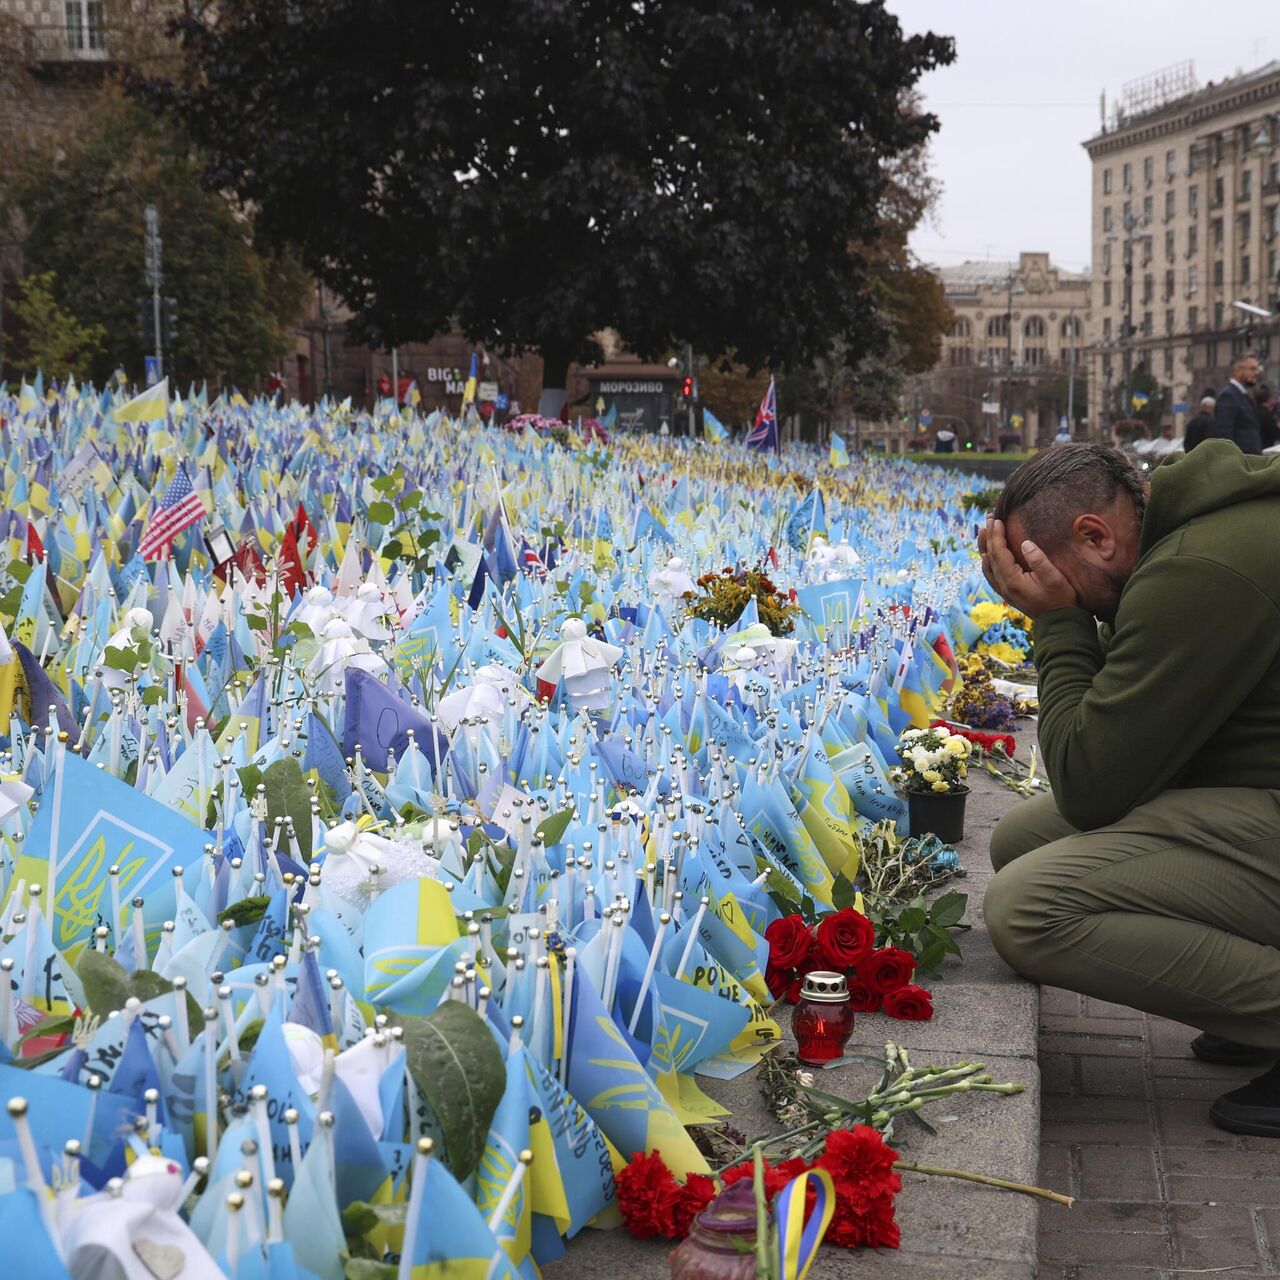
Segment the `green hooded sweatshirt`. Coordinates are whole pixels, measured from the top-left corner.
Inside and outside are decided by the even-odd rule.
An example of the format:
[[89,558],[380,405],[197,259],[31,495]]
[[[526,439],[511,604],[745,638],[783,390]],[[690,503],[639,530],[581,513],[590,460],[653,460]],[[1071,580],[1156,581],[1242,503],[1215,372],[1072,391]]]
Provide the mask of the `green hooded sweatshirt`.
[[1074,607],[1041,614],[1034,627],[1040,696],[1039,741],[1059,812],[1079,830],[1109,825],[1169,788],[1236,787],[1280,790],[1280,457],[1244,456],[1233,442],[1209,439],[1182,460],[1153,471],[1137,566],[1121,594],[1113,632],[1105,642],[1091,613]]

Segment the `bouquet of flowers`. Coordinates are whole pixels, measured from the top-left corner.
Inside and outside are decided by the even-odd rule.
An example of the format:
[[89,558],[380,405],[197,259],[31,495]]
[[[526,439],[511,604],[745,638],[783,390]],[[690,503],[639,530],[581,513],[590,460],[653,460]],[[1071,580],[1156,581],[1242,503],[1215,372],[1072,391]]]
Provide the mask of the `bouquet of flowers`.
[[963,682],[953,701],[951,713],[955,720],[979,730],[1006,731],[1014,727],[1016,710],[1012,700],[998,692],[981,658],[975,654],[960,660],[960,674]]
[[907,729],[899,739],[900,766],[893,771],[894,778],[906,791],[946,793],[967,790],[964,780],[967,774],[970,744],[965,738],[940,724],[926,729]]
[[774,636],[788,635],[794,628],[794,618],[800,611],[799,606],[781,593],[779,589],[760,567],[737,571],[727,566],[722,572],[705,574],[696,580],[701,594],[694,597],[689,608],[690,614],[725,628],[736,622],[750,601],[755,599],[760,620]]
[[773,996],[798,1004],[805,975],[820,969],[845,974],[853,1012],[882,1012],[902,1020],[929,1020],[933,1013],[931,992],[910,983],[918,962],[910,952],[897,947],[875,947],[875,926],[863,913],[848,907],[825,916],[813,927],[800,914],[793,914],[770,923],[765,935],[770,948],[765,980]]

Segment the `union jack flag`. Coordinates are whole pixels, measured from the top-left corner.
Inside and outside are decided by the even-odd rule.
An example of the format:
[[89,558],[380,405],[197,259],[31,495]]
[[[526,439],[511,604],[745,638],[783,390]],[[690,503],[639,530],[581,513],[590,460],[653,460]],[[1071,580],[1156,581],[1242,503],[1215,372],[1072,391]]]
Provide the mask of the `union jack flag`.
[[154,558],[168,548],[177,534],[204,517],[206,513],[203,501],[193,488],[184,466],[179,464],[174,476],[160,501],[159,506],[154,509],[142,536],[138,550],[144,559]]
[[779,445],[775,384],[772,376],[758,410],[754,426],[745,439],[746,447],[760,451],[778,450]]
[[524,572],[541,580],[545,580],[547,576],[547,567],[542,558],[526,538],[521,537],[520,565]]

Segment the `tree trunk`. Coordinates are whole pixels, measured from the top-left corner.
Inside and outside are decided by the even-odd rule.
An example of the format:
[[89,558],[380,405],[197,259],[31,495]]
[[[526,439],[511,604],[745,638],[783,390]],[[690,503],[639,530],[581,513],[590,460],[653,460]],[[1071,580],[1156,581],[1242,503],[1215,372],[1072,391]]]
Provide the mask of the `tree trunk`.
[[567,398],[567,382],[568,370],[571,363],[571,345],[567,344],[545,344],[541,350],[544,364],[543,380],[537,411],[540,416],[551,418],[561,417]]

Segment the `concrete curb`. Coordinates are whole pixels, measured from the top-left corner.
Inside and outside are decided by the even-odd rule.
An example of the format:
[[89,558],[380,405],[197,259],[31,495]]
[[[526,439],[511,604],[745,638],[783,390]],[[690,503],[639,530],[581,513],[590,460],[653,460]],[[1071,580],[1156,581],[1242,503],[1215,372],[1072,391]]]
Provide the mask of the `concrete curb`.
[[[962,937],[963,962],[948,961],[945,981],[934,983],[935,1017],[928,1023],[899,1022],[880,1014],[860,1016],[848,1051],[879,1055],[889,1038],[907,1048],[914,1064],[948,1065],[961,1059],[986,1062],[997,1082],[1013,1081],[1026,1087],[1019,1095],[963,1095],[929,1109],[936,1136],[909,1124],[901,1126],[894,1143],[905,1159],[932,1166],[958,1168],[1035,1185],[1039,1166],[1040,1082],[1037,1058],[1039,987],[1015,976],[994,953],[982,919],[981,899],[992,874],[987,856],[990,830],[1017,797],[982,773],[973,777],[966,818],[966,838],[958,847],[967,876],[947,886],[969,893],[968,930]],[[1037,1266],[1038,1200],[953,1179],[906,1174],[897,1204],[902,1248],[882,1251],[823,1248],[809,1275],[819,1280],[855,1275],[897,1280],[951,1280],[960,1275],[990,1280],[1033,1280]],[[554,1280],[628,1275],[629,1280],[662,1280],[669,1275],[670,1242],[637,1241],[622,1231],[586,1231],[570,1244],[566,1258],[545,1271]],[[776,1126],[762,1104],[754,1071],[732,1082],[698,1079],[705,1092],[733,1112],[735,1126],[750,1134],[771,1132]],[[857,1097],[873,1084],[877,1073],[870,1067],[855,1066],[826,1073],[826,1087],[839,1096]],[[793,1046],[785,1011],[780,1018],[789,1046]]]

